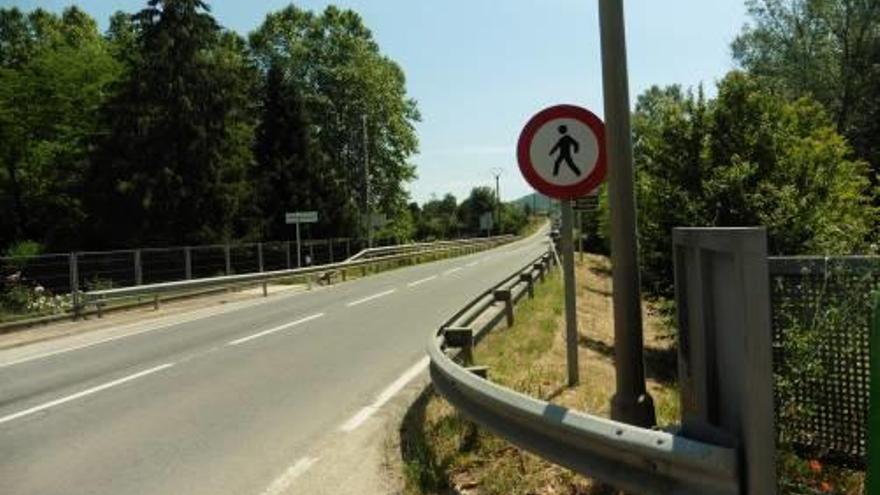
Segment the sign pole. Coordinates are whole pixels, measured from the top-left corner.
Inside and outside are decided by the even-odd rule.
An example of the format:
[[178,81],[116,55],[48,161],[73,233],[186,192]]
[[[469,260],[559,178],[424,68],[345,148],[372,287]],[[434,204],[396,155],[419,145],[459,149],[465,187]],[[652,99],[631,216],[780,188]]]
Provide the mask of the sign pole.
[[564,284],[567,359],[568,371],[568,383],[571,388],[579,384],[578,339],[576,303],[576,297],[573,236],[573,212],[571,201],[563,200],[561,204],[561,244]]
[[296,234],[297,254],[297,268],[302,267],[302,258],[301,260],[302,254],[301,243],[300,226],[300,222],[296,222],[295,225]]
[[655,413],[652,399],[646,390],[644,366],[642,317],[636,230],[636,215],[633,179],[633,165],[623,0],[600,0],[599,11],[607,144],[610,174],[609,185],[611,223],[611,256],[613,268],[616,389],[611,405],[611,415],[613,419],[636,425],[648,427],[655,424]]

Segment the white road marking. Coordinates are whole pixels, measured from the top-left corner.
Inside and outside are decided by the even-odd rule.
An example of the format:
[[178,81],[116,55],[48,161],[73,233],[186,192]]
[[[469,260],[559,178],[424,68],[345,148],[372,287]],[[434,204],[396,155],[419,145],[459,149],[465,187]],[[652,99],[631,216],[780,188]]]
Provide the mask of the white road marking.
[[252,340],[268,335],[288,329],[293,327],[325,316],[325,313],[319,313],[282,325],[245,337],[228,342],[226,345],[231,346],[239,345]]
[[58,399],[0,418],[0,424],[4,423],[44,410],[111,388],[125,383],[172,367],[175,363],[167,363],[119,379],[96,386],[69,396]]
[[261,495],[279,495],[285,492],[297,478],[306,472],[318,459],[316,458],[304,457],[291,466],[280,476],[272,482],[269,486]]
[[443,272],[443,275],[449,275],[451,274],[462,270],[462,267],[457,267]]
[[437,278],[437,275],[433,275],[407,284],[409,288],[410,287],[415,287],[424,283],[428,282]]
[[427,368],[430,362],[429,357],[425,357],[409,369],[383,391],[379,395],[374,403],[362,409],[341,426],[340,430],[344,432],[350,432],[356,429],[390,400],[411,381]]
[[473,267],[479,264],[479,261],[474,261],[472,262],[467,264],[466,267]]
[[[263,301],[245,301],[241,307],[228,305],[220,308],[209,308],[205,310],[197,310],[189,314],[169,320],[162,321],[153,326],[149,326],[141,330],[122,334],[66,348],[39,354],[0,364],[0,368],[12,366],[61,354],[91,347],[121,339],[192,322],[238,310],[257,306],[275,301],[271,299]],[[139,322],[118,327],[122,329],[140,326]]]
[[397,291],[395,289],[391,289],[386,291],[376,294],[354,301],[347,303],[347,306],[350,307],[358,305],[375,299],[389,295]]

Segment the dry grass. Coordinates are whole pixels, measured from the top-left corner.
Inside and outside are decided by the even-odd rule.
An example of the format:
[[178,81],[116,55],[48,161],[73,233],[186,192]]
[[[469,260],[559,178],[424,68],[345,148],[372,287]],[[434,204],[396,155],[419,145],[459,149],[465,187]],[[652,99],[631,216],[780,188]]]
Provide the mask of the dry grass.
[[[572,389],[566,387],[566,368],[561,277],[555,275],[538,288],[535,300],[525,302],[517,308],[517,323],[512,328],[493,332],[475,351],[475,362],[490,367],[490,376],[494,381],[519,391],[571,408],[607,417],[614,388],[613,329],[611,310],[611,285],[608,260],[599,256],[589,256],[578,266],[579,324],[580,339],[579,356],[581,385]],[[401,446],[406,467],[407,492],[413,494],[435,494],[456,493],[490,495],[598,494],[615,493],[586,479],[520,450],[463,420],[453,408],[442,399],[429,393],[408,414],[401,431]],[[675,360],[672,342],[664,333],[664,325],[658,312],[645,305],[646,359],[649,389],[656,403],[659,423],[668,424],[678,421],[678,397],[673,385]]]

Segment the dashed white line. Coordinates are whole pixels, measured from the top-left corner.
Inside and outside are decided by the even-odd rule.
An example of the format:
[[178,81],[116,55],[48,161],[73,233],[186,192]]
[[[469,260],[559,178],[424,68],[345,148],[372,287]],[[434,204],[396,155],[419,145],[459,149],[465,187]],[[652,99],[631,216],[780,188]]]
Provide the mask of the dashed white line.
[[341,426],[340,430],[344,432],[350,432],[356,429],[406,386],[411,381],[423,371],[426,369],[430,361],[428,357],[424,357],[409,369],[383,391],[379,395],[374,403],[362,409]]
[[474,261],[472,262],[467,264],[466,267],[473,267],[479,264],[479,261]]
[[280,476],[272,482],[269,486],[261,495],[279,495],[285,492],[297,478],[306,472],[318,459],[316,458],[304,457],[290,467]]
[[232,346],[239,345],[252,340],[268,335],[285,330],[298,325],[323,317],[325,313],[319,313],[282,325],[245,337],[234,340],[227,343],[228,346]]
[[407,284],[409,288],[410,287],[415,287],[424,283],[428,282],[437,278],[437,275],[433,275]]
[[456,267],[443,272],[443,275],[449,275],[453,273],[455,273],[462,270],[462,267]]
[[173,366],[175,363],[167,363],[109,382],[105,383],[71,395],[64,397],[0,418],[0,424],[4,423],[44,410],[72,401],[82,398],[145,376],[162,371]]
[[383,297],[391,294],[397,291],[395,289],[392,289],[376,294],[354,301],[347,303],[347,306],[350,307],[365,303],[375,299]]

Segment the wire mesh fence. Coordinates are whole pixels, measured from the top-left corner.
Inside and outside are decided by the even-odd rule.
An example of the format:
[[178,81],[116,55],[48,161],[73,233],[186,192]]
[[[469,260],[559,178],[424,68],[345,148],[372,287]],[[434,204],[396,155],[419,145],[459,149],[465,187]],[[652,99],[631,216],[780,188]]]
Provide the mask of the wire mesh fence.
[[51,254],[23,257],[0,257],[0,320],[68,311],[72,309],[74,292],[228,275],[285,269],[343,261],[367,245],[365,241],[351,239],[303,240],[299,256],[296,241],[282,241],[261,243],[141,249]]
[[780,443],[791,447],[803,456],[847,468],[864,469],[867,461],[867,424],[869,395],[869,345],[871,309],[871,292],[880,289],[880,257],[800,258],[770,258],[774,364],[777,424]]

